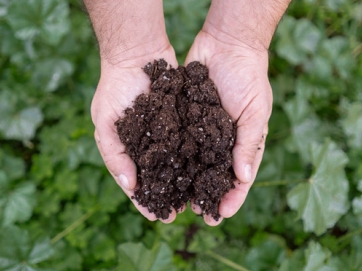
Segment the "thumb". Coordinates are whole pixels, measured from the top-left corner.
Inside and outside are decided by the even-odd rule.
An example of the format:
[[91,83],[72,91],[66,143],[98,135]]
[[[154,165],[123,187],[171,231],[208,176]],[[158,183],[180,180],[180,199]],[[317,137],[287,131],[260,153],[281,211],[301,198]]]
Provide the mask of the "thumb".
[[233,165],[234,171],[238,180],[244,183],[254,182],[262,157],[264,150],[265,142],[268,131],[268,123],[271,113],[271,105],[270,101],[273,98],[261,98],[257,95],[244,109],[237,123],[236,139],[233,151]]
[[222,199],[219,208],[220,216],[227,218],[233,216],[241,207],[245,200],[256,175],[263,156],[265,140],[268,128],[267,123],[266,122],[262,122],[255,126],[257,124],[253,122],[238,126],[236,143],[233,150],[233,168],[238,180],[235,183],[235,189],[230,190]]
[[253,182],[256,176],[259,166],[261,162],[264,150],[265,144],[265,140],[268,132],[268,128],[267,121],[263,121],[259,123],[250,123],[242,124],[237,127],[237,136],[235,145],[233,151],[233,165],[234,171],[238,180],[244,183],[249,183]]

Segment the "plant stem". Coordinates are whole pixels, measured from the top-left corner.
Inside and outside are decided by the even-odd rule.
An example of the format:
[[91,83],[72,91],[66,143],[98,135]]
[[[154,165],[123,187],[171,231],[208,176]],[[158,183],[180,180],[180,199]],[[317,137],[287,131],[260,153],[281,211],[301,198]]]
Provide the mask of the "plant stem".
[[257,183],[253,184],[253,187],[260,187],[277,186],[286,185],[296,183],[304,182],[307,180],[282,180],[280,181],[275,181],[259,182],[255,182]]
[[207,251],[206,253],[205,251],[205,255],[207,255],[211,257],[232,268],[239,271],[249,271],[249,270],[241,266],[226,258],[222,256],[211,251]]
[[94,207],[88,210],[88,212],[83,215],[66,228],[61,232],[59,233],[54,237],[50,240],[50,244],[54,244],[55,243],[66,236],[67,235],[74,230],[88,219],[98,210],[99,206],[94,206]]
[[354,236],[355,235],[361,234],[362,232],[362,228],[355,230],[347,234],[342,236],[337,239],[338,242],[341,243]]

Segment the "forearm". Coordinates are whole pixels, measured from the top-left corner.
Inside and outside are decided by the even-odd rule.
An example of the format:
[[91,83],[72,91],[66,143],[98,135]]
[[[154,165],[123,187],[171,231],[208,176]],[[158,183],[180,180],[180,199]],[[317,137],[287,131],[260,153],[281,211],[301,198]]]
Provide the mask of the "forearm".
[[205,23],[203,29],[206,32],[212,35],[216,35],[220,38],[224,38],[236,41],[240,41],[254,48],[262,50],[267,49],[269,46],[273,35],[280,20],[287,8],[291,0],[213,0]]
[[[106,61],[112,64],[116,63],[121,59],[140,57],[147,55],[147,46],[150,50],[155,51],[155,47],[161,47],[168,43],[165,28],[162,0],[140,0],[136,1],[130,0],[84,0],[85,5],[89,14],[96,35],[99,43],[100,52],[102,61]],[[165,48],[156,48],[160,50]],[[142,45],[142,49],[138,48]]]

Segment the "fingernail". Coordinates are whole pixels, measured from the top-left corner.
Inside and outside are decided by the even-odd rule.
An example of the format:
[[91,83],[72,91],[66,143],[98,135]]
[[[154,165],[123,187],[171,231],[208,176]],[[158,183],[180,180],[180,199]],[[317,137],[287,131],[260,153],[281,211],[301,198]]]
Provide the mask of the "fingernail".
[[124,174],[120,174],[118,177],[118,184],[123,188],[129,190],[129,183],[127,178]]
[[251,166],[252,165],[248,164],[247,165],[246,164],[244,169],[245,181],[247,182],[251,182],[252,180]]

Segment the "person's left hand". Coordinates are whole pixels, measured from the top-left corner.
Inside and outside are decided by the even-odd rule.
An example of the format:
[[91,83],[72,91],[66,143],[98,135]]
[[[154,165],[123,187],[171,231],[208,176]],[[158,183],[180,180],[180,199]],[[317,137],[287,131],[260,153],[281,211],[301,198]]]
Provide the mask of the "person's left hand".
[[[223,217],[228,218],[234,215],[242,205],[254,180],[262,158],[265,140],[268,130],[268,121],[271,114],[272,104],[272,93],[267,74],[268,64],[268,53],[266,49],[260,50],[251,47],[232,38],[222,40],[202,30],[196,38],[186,60],[186,65],[193,61],[199,61],[209,68],[209,75],[217,87],[222,106],[228,113],[236,124],[237,130],[235,145],[233,149],[233,166],[237,179],[235,183],[236,188],[227,193],[222,199],[219,206],[220,219],[216,221],[209,215],[204,216],[205,223],[209,225],[217,225],[221,222]],[[195,213],[201,214],[200,206],[194,205],[192,207]]]

